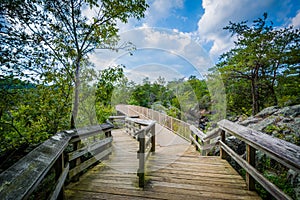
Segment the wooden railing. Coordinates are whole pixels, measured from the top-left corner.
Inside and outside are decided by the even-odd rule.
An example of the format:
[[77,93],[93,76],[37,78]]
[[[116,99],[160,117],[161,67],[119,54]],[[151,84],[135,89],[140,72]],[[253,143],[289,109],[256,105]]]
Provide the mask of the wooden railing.
[[[152,119],[186,139],[191,141],[199,151],[200,148],[202,155],[207,155],[208,151],[212,149],[214,146],[219,145],[220,149],[220,158],[225,159],[228,155],[237,162],[246,172],[246,182],[249,190],[255,190],[255,181],[256,181],[277,199],[292,199],[283,192],[276,186],[263,176],[255,167],[255,161],[256,151],[259,150],[278,162],[289,168],[297,172],[295,173],[300,173],[300,147],[288,142],[271,136],[266,134],[243,126],[224,119],[219,122],[218,123],[219,128],[205,134],[194,126],[174,118],[150,109],[138,106],[126,105],[119,105],[119,109],[121,110],[125,108],[137,114],[139,114],[146,118]],[[230,134],[246,143],[246,160],[245,160],[231,149],[226,143],[226,135]],[[182,127],[178,129],[185,131],[178,131],[177,127]],[[188,131],[186,131],[186,127],[188,127]]]
[[159,112],[154,110],[139,106],[129,105],[118,105],[118,109],[121,111],[123,109],[128,109],[127,112],[132,112],[139,115],[143,118],[147,118],[155,121],[166,128],[177,134],[186,140],[192,142],[196,146],[196,150],[200,150],[203,155],[207,155],[210,149],[211,149],[219,143],[215,138],[219,136],[218,129],[214,129],[214,130],[205,134],[194,126],[188,123],[183,121]]
[[125,120],[126,132],[139,141],[139,149],[137,152],[137,157],[139,160],[139,167],[137,173],[137,174],[139,178],[139,187],[144,187],[145,185],[146,163],[146,162],[148,158],[151,153],[155,152],[155,121],[143,120],[142,119],[126,118]]
[[[246,170],[246,179],[247,185],[249,190],[255,190],[255,180],[263,187],[272,195],[277,199],[292,199],[284,193],[278,188],[263,176],[259,171],[255,169],[255,160],[256,150],[259,150],[285,166],[296,171],[298,173],[300,173],[300,147],[286,141],[279,139],[258,131],[245,127],[224,119],[219,122],[218,125],[221,131],[220,148],[220,155],[224,160],[228,155],[235,160],[242,168]],[[231,149],[225,142],[225,138],[227,134],[233,135],[242,141],[246,143],[246,160],[245,160]]]
[[219,129],[215,129],[205,134],[200,130],[193,125],[190,125],[191,134],[190,135],[191,143],[195,145],[196,146],[196,150],[200,150],[202,155],[203,156],[207,156],[209,151],[218,144],[218,140],[216,139],[219,135]]
[[187,123],[183,121],[167,115],[163,113],[154,110],[139,106],[131,105],[118,105],[117,108],[118,110],[127,109],[131,112],[140,115],[141,118],[144,118],[156,121],[158,123],[161,125],[177,134],[183,138],[188,141],[190,141],[190,124]]
[[[56,134],[33,150],[14,165],[2,173],[0,175],[0,195],[1,199],[28,199],[29,197],[35,199],[34,194],[41,182],[48,177],[55,175],[55,184],[54,188],[49,195],[49,199],[63,199],[64,184],[68,176],[70,178],[74,177],[93,164],[106,157],[111,153],[111,144],[112,140],[111,133],[112,125],[108,124],[103,124],[101,125],[88,127],[80,129],[61,132]],[[88,159],[84,158],[88,153],[93,154]],[[67,154],[66,149],[72,149]],[[51,185],[48,185],[44,188],[51,187]]]
[[123,115],[120,115],[116,116],[110,116],[106,122],[111,124],[116,128],[123,128],[123,127],[125,124],[125,118],[139,118],[139,115],[133,115],[129,116]]

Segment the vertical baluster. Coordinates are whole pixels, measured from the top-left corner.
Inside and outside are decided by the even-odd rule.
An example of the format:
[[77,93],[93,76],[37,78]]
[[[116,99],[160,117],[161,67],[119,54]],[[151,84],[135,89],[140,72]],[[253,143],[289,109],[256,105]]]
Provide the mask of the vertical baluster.
[[155,133],[156,135],[155,130],[155,125],[154,123],[151,129],[151,136],[152,134],[151,141],[152,145],[151,148],[151,152],[155,152],[155,139],[156,141],[155,136],[156,138]]
[[[246,158],[248,163],[254,167],[255,167],[255,161],[256,149],[251,146],[247,144],[246,147]],[[248,173],[246,173],[246,181],[248,189],[249,190],[255,190],[255,179]]]
[[139,145],[138,157],[139,159],[139,167],[138,171],[139,181],[139,187],[144,187],[145,177],[145,132],[143,131],[138,135]]
[[[223,150],[220,146],[220,155],[221,159],[226,159],[227,155],[227,154],[224,149]],[[221,141],[225,143],[225,131],[223,130],[221,130]]]

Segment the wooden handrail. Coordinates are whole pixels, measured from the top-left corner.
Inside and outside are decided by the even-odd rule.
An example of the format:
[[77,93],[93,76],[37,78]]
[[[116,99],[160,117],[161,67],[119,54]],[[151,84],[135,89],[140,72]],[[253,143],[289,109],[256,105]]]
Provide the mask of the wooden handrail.
[[[195,145],[197,150],[201,150],[202,155],[207,155],[210,149],[217,145],[217,141],[212,140],[219,136],[219,130],[215,129],[209,133],[205,134],[194,126],[188,123],[154,110],[139,106],[129,105],[118,105],[117,108],[118,110],[126,109],[127,113],[129,111],[132,113],[139,114],[143,118],[154,120],[161,125],[175,133],[184,139],[190,141]],[[200,139],[200,141],[197,140]]]
[[155,121],[144,120],[140,119],[126,118],[125,121],[126,126],[127,130],[126,132],[135,138],[136,138],[139,143],[139,149],[137,152],[137,157],[139,160],[139,167],[137,171],[137,174],[139,178],[139,187],[145,188],[146,161],[151,153],[155,152]]
[[118,104],[117,109],[121,110],[123,108],[122,107],[138,115],[142,118],[144,118],[156,121],[156,122],[175,133],[184,139],[188,141],[190,141],[190,124],[187,123],[183,121],[167,115],[163,113],[156,111],[155,110],[139,106],[131,105],[119,105]]
[[[300,171],[300,147],[291,143],[255,130],[240,125],[224,119],[219,122],[218,125],[221,130],[220,153],[222,158],[226,158],[227,154],[231,157],[242,167],[246,170],[246,180],[249,190],[255,190],[255,181],[259,182],[265,189],[277,199],[291,199],[278,188],[272,184],[258,172],[255,168],[255,153],[257,149],[265,153],[272,158],[277,161],[289,168],[294,169],[298,174]],[[227,146],[225,141],[226,133],[233,135],[242,141],[246,142],[246,150],[247,156],[246,161],[243,159],[236,153]]]
[[200,130],[193,125],[190,126],[191,133],[190,137],[192,144],[194,144],[196,146],[196,150],[201,150],[201,154],[204,156],[208,155],[208,152],[214,147],[218,144],[218,141],[212,141],[219,136],[219,129],[214,129],[206,134],[205,134]]
[[[113,126],[106,124],[79,129],[62,132],[56,134],[33,150],[12,166],[0,174],[0,195],[1,199],[28,199],[45,177],[49,171],[53,168],[55,169],[55,179],[56,183],[55,188],[50,197],[50,199],[63,198],[63,187],[67,176],[71,177],[76,175],[89,166],[106,156],[110,154],[109,149],[111,145],[111,136],[110,132]],[[101,152],[85,162],[82,163],[76,162],[74,167],[70,168],[70,163],[84,155],[80,152],[87,152],[86,150],[89,146],[80,149],[74,148],[74,151],[68,154],[70,159],[65,159],[68,155],[64,152],[68,145],[71,145],[79,147],[82,139],[93,137],[94,142],[91,142],[91,146],[93,146],[93,150],[97,149],[97,150],[101,149]],[[104,136],[107,143],[104,145],[99,145],[95,148],[98,142],[103,143],[102,138],[98,140],[94,138],[99,134]]]

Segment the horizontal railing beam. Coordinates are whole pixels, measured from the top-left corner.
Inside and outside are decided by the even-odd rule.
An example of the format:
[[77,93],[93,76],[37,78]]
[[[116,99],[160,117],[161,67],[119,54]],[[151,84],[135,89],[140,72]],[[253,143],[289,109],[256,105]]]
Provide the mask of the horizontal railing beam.
[[242,158],[223,142],[221,141],[219,141],[220,145],[221,148],[231,157],[244,169],[259,183],[271,194],[276,198],[278,199],[282,199],[291,200],[291,198],[281,191],[278,187],[273,184],[267,179],[258,171],[246,161]]
[[219,127],[223,130],[233,135],[258,150],[262,151],[275,160],[299,173],[300,173],[300,147],[294,144],[266,134],[226,120],[221,120],[223,121],[218,122]]

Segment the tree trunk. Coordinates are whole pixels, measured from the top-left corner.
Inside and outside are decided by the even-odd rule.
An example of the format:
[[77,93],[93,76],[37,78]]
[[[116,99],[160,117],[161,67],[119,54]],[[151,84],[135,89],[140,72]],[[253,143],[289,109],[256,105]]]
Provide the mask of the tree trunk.
[[259,112],[259,99],[258,84],[257,85],[258,79],[258,68],[254,69],[254,70],[251,82],[251,86],[252,100],[252,114],[253,116]]
[[71,122],[71,127],[69,128],[74,129],[75,127],[75,125],[78,113],[79,105],[79,95],[80,79],[80,64],[77,60],[75,74],[75,85],[74,102],[72,111]]

